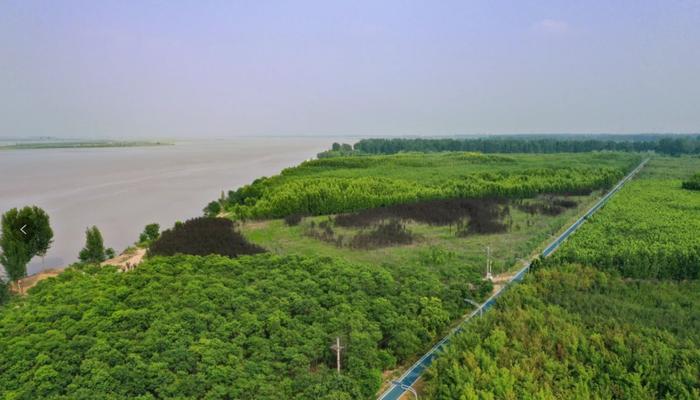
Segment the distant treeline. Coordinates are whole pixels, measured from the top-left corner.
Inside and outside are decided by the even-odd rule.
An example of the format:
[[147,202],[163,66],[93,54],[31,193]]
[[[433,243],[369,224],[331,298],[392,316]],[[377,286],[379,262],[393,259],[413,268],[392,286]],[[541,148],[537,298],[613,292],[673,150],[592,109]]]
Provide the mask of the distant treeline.
[[494,153],[575,153],[595,151],[656,152],[670,155],[693,154],[700,154],[700,136],[696,135],[682,136],[678,135],[672,136],[656,135],[658,136],[622,136],[618,139],[612,139],[608,136],[585,139],[578,136],[570,138],[559,136],[553,138],[531,137],[525,137],[521,138],[512,136],[502,137],[466,139],[437,138],[389,139],[362,139],[353,146],[354,152],[361,154],[393,154],[401,152],[436,152],[459,151]]

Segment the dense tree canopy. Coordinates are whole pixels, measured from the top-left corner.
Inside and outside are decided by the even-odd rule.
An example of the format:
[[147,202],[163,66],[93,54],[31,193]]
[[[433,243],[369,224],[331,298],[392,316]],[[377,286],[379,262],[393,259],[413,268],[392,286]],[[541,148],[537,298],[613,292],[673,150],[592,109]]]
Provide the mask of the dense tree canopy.
[[557,255],[560,259],[594,265],[600,268],[619,271],[625,276],[640,278],[653,278],[696,279],[700,277],[700,196],[694,192],[681,189],[679,179],[669,179],[641,178],[629,183],[601,210],[579,229]]
[[435,361],[428,376],[428,399],[520,399],[527,398],[550,399],[583,399],[598,398],[631,399],[690,399],[700,397],[700,298],[700,284],[696,281],[679,283],[665,282],[626,282],[591,268],[557,266],[538,271],[535,275],[500,298],[495,307],[479,320],[473,321],[452,342],[446,353]]
[[304,162],[298,167],[286,169],[279,175],[269,178],[261,178],[230,193],[225,206],[237,218],[279,218],[292,214],[321,215],[436,199],[463,198],[505,197],[515,198],[531,197],[541,193],[579,193],[607,187],[621,178],[625,172],[639,161],[639,156],[617,153],[601,155],[589,154],[563,156],[559,155],[534,156],[520,155],[511,157],[470,153],[448,153],[444,154],[406,154],[387,156],[326,158]]
[[[76,399],[121,398],[304,399],[371,399],[380,386],[382,369],[390,369],[428,344],[461,311],[441,301],[434,281],[419,279],[400,283],[383,267],[347,263],[326,258],[282,257],[264,254],[233,259],[219,256],[154,257],[131,272],[121,274],[114,269],[87,266],[71,268],[54,279],[42,282],[25,297],[0,310],[0,398],[30,399],[55,397]],[[341,376],[335,373],[335,358],[329,346],[340,336],[343,347]],[[466,295],[455,292],[455,302]]]
[[[605,206],[568,239],[554,256],[537,263],[534,274],[499,298],[494,309],[479,320],[470,322],[452,341],[446,353],[435,362],[428,376],[427,397],[436,399],[531,398],[700,399],[700,283],[697,279],[700,220],[700,199],[695,193],[681,189],[679,177],[698,166],[700,158],[679,158],[655,158]],[[566,261],[584,262],[591,265],[570,264]]]

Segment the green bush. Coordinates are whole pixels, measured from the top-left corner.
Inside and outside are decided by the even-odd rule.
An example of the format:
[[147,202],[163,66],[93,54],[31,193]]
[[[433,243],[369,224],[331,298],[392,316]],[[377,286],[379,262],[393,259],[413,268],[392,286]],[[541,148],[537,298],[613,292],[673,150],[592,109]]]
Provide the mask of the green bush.
[[682,188],[689,190],[700,190],[700,173],[698,173],[692,176],[687,180],[682,183]]

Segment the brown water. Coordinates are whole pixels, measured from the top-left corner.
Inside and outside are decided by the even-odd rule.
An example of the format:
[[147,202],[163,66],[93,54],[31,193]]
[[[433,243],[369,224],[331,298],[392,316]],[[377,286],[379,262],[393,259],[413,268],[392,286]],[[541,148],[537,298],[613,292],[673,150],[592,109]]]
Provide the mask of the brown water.
[[203,215],[201,210],[210,201],[219,197],[222,190],[226,191],[247,183],[258,177],[273,175],[283,169],[315,156],[318,152],[328,148],[334,140],[329,138],[251,138],[216,141],[179,142],[172,146],[90,149],[13,150],[0,152],[0,213],[17,206],[34,205],[42,207],[49,213],[54,234],[54,242],[45,259],[34,258],[28,267],[29,274],[51,267],[62,266],[75,262],[79,251],[83,247],[86,227],[96,225],[102,232],[106,246],[112,247],[119,252],[136,241],[145,224],[153,222],[169,228],[175,221]]

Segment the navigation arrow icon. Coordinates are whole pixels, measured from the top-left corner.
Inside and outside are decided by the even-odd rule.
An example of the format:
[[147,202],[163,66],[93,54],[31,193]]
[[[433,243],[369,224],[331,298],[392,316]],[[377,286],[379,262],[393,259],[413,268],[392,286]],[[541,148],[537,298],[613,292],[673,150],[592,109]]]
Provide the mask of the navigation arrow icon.
[[25,235],[27,234],[24,229],[28,226],[25,223],[20,229],[21,232]]

